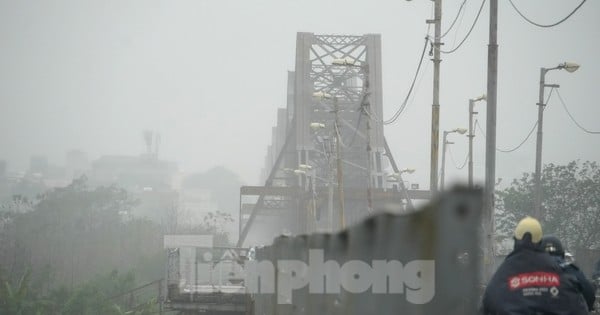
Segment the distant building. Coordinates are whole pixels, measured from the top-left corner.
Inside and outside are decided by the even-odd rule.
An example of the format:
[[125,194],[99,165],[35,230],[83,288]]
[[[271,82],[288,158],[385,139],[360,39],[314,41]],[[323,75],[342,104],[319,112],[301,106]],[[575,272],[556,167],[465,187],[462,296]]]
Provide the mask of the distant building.
[[22,180],[40,184],[42,186],[48,188],[64,187],[70,184],[72,180],[65,178],[65,169],[66,168],[50,164],[45,156],[36,155],[31,157],[29,169]]
[[132,198],[140,202],[130,213],[135,217],[142,217],[150,219],[168,229],[175,226],[177,219],[177,213],[179,198],[178,192],[173,189],[173,183],[178,169],[175,163],[158,159],[153,155],[144,155],[140,156],[104,156],[92,162],[88,177],[91,186],[103,186],[116,185],[127,190]]
[[133,192],[138,192],[151,187],[152,191],[171,190],[172,184],[177,168],[175,163],[170,162],[144,156],[104,156],[92,162],[89,180],[95,185],[110,185],[114,184]]

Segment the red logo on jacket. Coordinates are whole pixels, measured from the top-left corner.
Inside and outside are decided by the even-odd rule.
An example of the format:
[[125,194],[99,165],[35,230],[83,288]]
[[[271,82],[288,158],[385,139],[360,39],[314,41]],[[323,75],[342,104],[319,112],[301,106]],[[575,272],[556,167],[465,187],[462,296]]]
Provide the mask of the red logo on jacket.
[[560,279],[559,275],[555,273],[543,272],[532,272],[530,273],[525,273],[510,277],[508,281],[509,288],[512,290],[516,290],[524,288],[533,287],[556,287],[560,286]]

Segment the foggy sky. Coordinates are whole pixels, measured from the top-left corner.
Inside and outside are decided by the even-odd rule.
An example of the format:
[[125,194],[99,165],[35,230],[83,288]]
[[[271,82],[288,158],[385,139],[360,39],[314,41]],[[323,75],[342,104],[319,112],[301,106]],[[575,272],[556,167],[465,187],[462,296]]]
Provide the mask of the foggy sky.
[[[426,31],[425,19],[431,16],[432,1],[295,1],[275,0],[253,1],[148,1],[3,1],[0,6],[0,159],[8,160],[10,170],[26,170],[31,154],[46,154],[52,163],[63,165],[66,150],[77,149],[86,151],[91,159],[107,154],[138,155],[144,150],[141,132],[145,129],[157,130],[161,135],[160,158],[177,161],[184,172],[202,171],[221,164],[238,173],[247,184],[258,184],[258,177],[276,119],[276,108],[285,106],[287,71],[294,68],[296,31],[323,34],[382,34],[384,120],[392,115],[405,97],[416,67]],[[600,130],[600,107],[597,100],[600,78],[600,1],[589,1],[569,20],[555,28],[541,29],[526,23],[516,14],[507,1],[501,0],[499,6],[498,147],[512,148],[526,136],[537,118],[539,67],[553,67],[564,60],[582,64],[578,72],[553,71],[546,76],[547,82],[561,84],[561,93],[573,115],[588,129]],[[441,131],[467,126],[468,99],[486,92],[488,3],[471,36],[455,54],[441,56]],[[405,176],[406,180],[428,187],[432,77],[432,66],[429,60],[414,97],[403,114],[394,125],[385,127],[385,133],[399,167],[417,168],[416,174]],[[576,159],[600,161],[600,135],[583,134],[570,120],[554,96],[545,112],[544,163],[563,163]],[[550,23],[562,18],[578,4],[580,0],[514,0],[524,13],[539,23]],[[497,175],[506,181],[534,169],[535,135],[515,153],[497,154]],[[467,0],[465,16],[457,26],[456,43],[460,42],[473,21],[481,1]],[[484,152],[483,137],[478,133],[475,142],[475,171],[477,180],[483,178]],[[452,135],[452,151],[458,163],[462,163],[467,151],[467,137]],[[460,0],[444,0],[442,30],[446,29],[459,8]],[[448,156],[447,177],[448,181],[466,178],[466,168],[457,172]],[[485,103],[478,103],[479,119],[485,127]],[[445,49],[453,48],[454,30],[445,39]]]

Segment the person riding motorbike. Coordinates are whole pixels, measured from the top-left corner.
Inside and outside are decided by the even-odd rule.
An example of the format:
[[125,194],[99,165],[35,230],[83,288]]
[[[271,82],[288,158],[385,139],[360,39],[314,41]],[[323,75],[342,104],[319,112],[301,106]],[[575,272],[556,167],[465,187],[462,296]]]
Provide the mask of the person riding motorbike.
[[519,314],[570,315],[581,315],[588,314],[587,306],[576,286],[576,278],[562,270],[555,260],[544,252],[541,247],[542,234],[542,227],[536,219],[527,216],[519,222],[514,231],[514,249],[506,258],[496,271],[489,282],[484,293],[481,312],[486,315],[515,315]]
[[574,258],[569,258],[560,240],[555,236],[550,235],[542,237],[542,248],[553,257],[562,269],[566,272],[576,277],[578,290],[583,296],[590,311],[594,309],[595,294],[595,290],[594,286],[585,276],[578,266],[574,264]]

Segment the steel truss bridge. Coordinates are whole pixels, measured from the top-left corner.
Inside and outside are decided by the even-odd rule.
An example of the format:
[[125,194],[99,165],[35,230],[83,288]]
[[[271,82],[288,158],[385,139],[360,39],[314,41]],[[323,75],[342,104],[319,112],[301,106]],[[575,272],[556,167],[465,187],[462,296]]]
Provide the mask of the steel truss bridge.
[[277,124],[272,129],[272,142],[268,147],[263,172],[264,186],[243,186],[240,192],[240,218],[238,246],[269,244],[274,237],[283,234],[298,234],[333,231],[352,224],[367,216],[373,211],[385,210],[402,211],[411,205],[411,199],[429,199],[430,191],[406,189],[401,178],[394,182],[389,181],[387,174],[400,172],[384,136],[383,121],[381,57],[381,38],[379,34],[369,34],[361,36],[341,35],[316,35],[312,33],[297,33],[295,72],[288,72],[287,96],[287,107],[277,109]]

